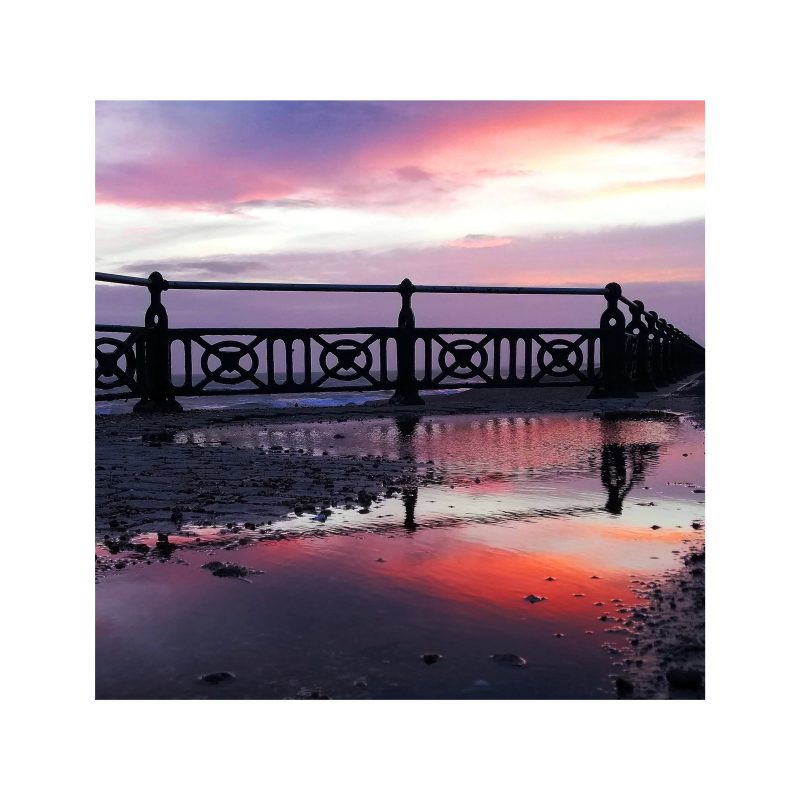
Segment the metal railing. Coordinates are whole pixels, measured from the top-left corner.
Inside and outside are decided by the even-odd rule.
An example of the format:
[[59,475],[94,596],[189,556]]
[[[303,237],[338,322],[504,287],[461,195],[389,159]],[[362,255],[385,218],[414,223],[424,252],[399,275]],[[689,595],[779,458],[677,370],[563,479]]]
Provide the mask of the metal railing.
[[[145,278],[96,273],[96,281],[147,287],[151,296],[142,326],[96,324],[96,399],[138,398],[134,411],[181,410],[178,397],[232,394],[298,393],[355,390],[393,390],[392,402],[402,405],[422,404],[419,391],[444,388],[590,386],[590,397],[629,397],[670,384],[704,368],[704,348],[639,302],[625,299],[620,286],[612,282],[602,288],[578,288],[415,285],[407,278],[398,285],[262,283],[168,281],[158,271]],[[279,328],[170,328],[162,294],[168,290],[399,293],[402,302],[396,327]],[[417,328],[411,298],[420,293],[443,294],[595,295],[607,301],[597,327],[531,328],[509,327]],[[181,364],[181,379],[174,369]],[[628,309],[629,320],[620,305]]]

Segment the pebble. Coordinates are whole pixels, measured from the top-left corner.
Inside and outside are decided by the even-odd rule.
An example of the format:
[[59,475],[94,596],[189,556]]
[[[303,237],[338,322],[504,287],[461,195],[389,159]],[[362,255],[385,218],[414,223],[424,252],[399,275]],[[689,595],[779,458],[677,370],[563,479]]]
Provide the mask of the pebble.
[[431,665],[436,663],[444,657],[440,654],[434,653],[425,653],[420,656],[421,660],[427,665]]
[[208,673],[200,676],[199,680],[208,683],[212,685],[216,685],[230,681],[235,679],[235,674],[227,671],[221,671],[219,672]]
[[212,570],[212,574],[217,577],[224,578],[242,578],[252,572],[252,571],[245,567],[231,563],[226,563]]
[[516,654],[510,653],[498,653],[490,656],[491,660],[492,660],[499,664],[517,667],[524,667],[527,663],[526,659]]
[[523,599],[532,604],[534,604],[546,600],[547,598],[543,596],[539,596],[534,594],[530,594]]

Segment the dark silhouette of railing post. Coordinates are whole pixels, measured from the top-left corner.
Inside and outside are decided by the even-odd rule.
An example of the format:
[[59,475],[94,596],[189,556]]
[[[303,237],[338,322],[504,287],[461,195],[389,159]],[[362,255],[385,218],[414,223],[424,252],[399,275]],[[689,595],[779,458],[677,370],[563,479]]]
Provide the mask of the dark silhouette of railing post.
[[608,283],[605,288],[607,307],[600,318],[600,375],[598,385],[589,393],[588,398],[620,398],[636,397],[636,393],[631,387],[630,376],[633,366],[630,362],[633,352],[629,346],[625,323],[625,317],[619,306],[619,301],[622,296],[621,286],[616,283]]
[[648,324],[644,318],[645,308],[642,301],[636,300],[629,306],[632,318],[625,331],[635,336],[637,341],[636,358],[636,378],[634,386],[636,391],[657,391],[652,375],[652,349],[649,334]]
[[662,368],[664,377],[666,384],[671,384],[677,381],[673,368],[673,357],[672,338],[667,323],[663,318],[658,318],[657,325],[661,335],[661,344]]
[[143,376],[143,385],[142,398],[138,401],[133,410],[141,413],[171,411],[182,411],[182,407],[175,399],[171,378],[170,357],[170,345],[168,335],[168,315],[160,297],[169,287],[168,283],[159,272],[153,272],[149,277],[150,304],[145,314],[144,356],[140,371]]
[[654,311],[648,311],[645,315],[648,325],[648,338],[650,342],[650,350],[651,354],[650,359],[651,376],[656,387],[664,387],[668,385],[665,375],[663,365],[663,359],[662,336],[658,326],[658,314]]
[[402,299],[402,303],[398,318],[397,347],[397,386],[390,403],[397,405],[424,405],[416,387],[415,362],[415,319],[411,304],[411,299],[415,289],[414,284],[406,277],[400,284],[398,288]]

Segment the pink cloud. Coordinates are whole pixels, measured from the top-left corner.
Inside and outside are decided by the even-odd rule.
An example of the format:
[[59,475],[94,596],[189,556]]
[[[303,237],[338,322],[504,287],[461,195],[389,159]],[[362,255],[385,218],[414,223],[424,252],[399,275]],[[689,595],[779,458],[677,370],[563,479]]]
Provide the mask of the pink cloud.
[[471,234],[459,239],[448,243],[448,246],[452,247],[469,249],[480,248],[488,248],[501,247],[512,243],[513,239],[479,234]]
[[188,207],[213,207],[258,200],[290,199],[299,196],[330,203],[391,205],[435,201],[467,183],[552,163],[565,156],[633,146],[687,134],[702,136],[704,120],[703,102],[607,102],[183,103],[98,103],[97,168],[97,198],[100,203]]

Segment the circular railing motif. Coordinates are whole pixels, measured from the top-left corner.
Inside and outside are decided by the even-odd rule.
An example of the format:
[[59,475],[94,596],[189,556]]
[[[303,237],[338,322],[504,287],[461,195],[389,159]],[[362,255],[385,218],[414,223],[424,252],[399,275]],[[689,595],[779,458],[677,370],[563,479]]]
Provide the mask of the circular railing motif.
[[[131,342],[108,337],[102,337],[95,340],[96,368],[96,387],[101,389],[108,390],[124,386],[132,387],[134,383],[136,364],[135,354]],[[120,359],[124,359],[124,367],[120,366]]]
[[450,342],[442,341],[442,348],[438,356],[439,365],[444,375],[461,379],[465,379],[477,376],[485,369],[488,359],[488,355],[484,347],[477,342],[466,339],[460,339]]
[[369,375],[373,362],[373,357],[368,344],[351,339],[344,339],[329,343],[325,343],[320,354],[320,366],[326,378],[344,381],[351,381],[361,378],[370,379]]
[[543,342],[537,356],[537,363],[542,372],[553,377],[561,377],[572,374],[577,374],[583,362],[583,356],[579,343],[563,339],[555,339],[550,341]]
[[[258,364],[258,357],[252,344],[248,344],[233,340],[226,340],[221,342],[211,343],[206,343],[201,359],[201,368],[204,374],[209,380],[223,384],[235,384],[254,379]],[[241,360],[245,357],[249,358],[249,366],[243,365]],[[212,358],[216,364],[210,364]]]

